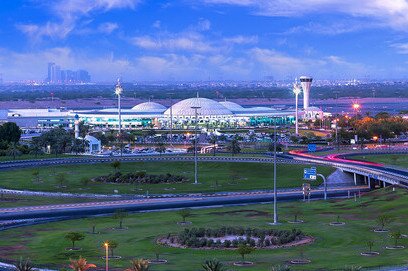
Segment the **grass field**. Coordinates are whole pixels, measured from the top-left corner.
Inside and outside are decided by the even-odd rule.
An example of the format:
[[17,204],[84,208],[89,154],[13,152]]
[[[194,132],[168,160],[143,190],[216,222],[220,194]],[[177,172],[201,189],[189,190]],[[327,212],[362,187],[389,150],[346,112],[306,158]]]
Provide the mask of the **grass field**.
[[408,168],[408,155],[406,154],[390,154],[386,155],[371,155],[351,156],[350,159],[353,159],[362,160],[380,163],[390,165],[394,165],[403,167]]
[[[385,233],[375,233],[371,230],[378,224],[374,221],[380,213],[388,213],[396,219],[388,226],[392,231],[399,230],[407,234],[408,214],[408,191],[397,189],[394,193],[390,187],[364,195],[356,202],[352,199],[345,200],[317,201],[309,203],[295,202],[279,204],[279,210],[281,225],[275,227],[282,229],[290,229],[297,227],[307,234],[315,238],[315,243],[306,246],[271,250],[257,250],[246,258],[257,263],[251,268],[234,267],[230,264],[240,258],[236,251],[228,250],[199,250],[162,247],[160,257],[169,260],[169,264],[153,266],[152,270],[181,271],[202,270],[200,265],[204,260],[216,258],[228,265],[228,270],[244,270],[261,271],[270,270],[272,265],[282,264],[293,258],[299,258],[301,253],[313,262],[304,266],[293,266],[293,270],[331,270],[349,265],[357,265],[368,267],[408,264],[407,250],[386,250],[384,246],[393,244],[393,240]],[[67,267],[69,259],[81,255],[97,265],[100,269],[104,268],[104,261],[99,257],[103,255],[101,244],[107,240],[116,240],[119,245],[114,253],[123,257],[119,260],[111,260],[111,267],[121,270],[129,265],[129,260],[133,258],[154,258],[152,250],[157,236],[180,232],[183,228],[175,223],[181,219],[175,211],[132,214],[124,220],[124,226],[129,228],[123,231],[111,229],[119,223],[112,217],[94,218],[98,234],[89,234],[92,223],[87,220],[73,220],[8,230],[1,233],[0,246],[1,259],[18,260],[20,256],[29,257],[34,263],[51,267]],[[273,227],[266,224],[272,220],[270,204],[221,208],[193,210],[193,216],[188,218],[193,227],[205,227],[238,226],[264,228]],[[64,239],[64,234],[70,231],[78,231],[86,234],[85,240],[76,244],[83,249],[79,252],[69,252],[64,249],[70,246],[70,242]],[[295,226],[285,222],[293,219],[291,211],[295,205],[301,209],[302,214],[299,218],[306,222]],[[362,257],[359,253],[368,250],[366,243],[370,240],[374,241],[373,250],[382,253],[376,257]],[[337,214],[347,225],[340,227],[329,226],[329,223],[336,220]],[[401,239],[400,244],[408,245],[408,239]]]
[[[137,194],[154,193],[175,193],[198,192],[233,191],[264,189],[272,189],[273,171],[273,165],[264,163],[227,163],[205,162],[199,163],[199,185],[193,185],[194,166],[192,162],[133,162],[131,163],[122,163],[120,171],[124,173],[129,172],[145,171],[149,174],[164,174],[169,173],[187,176],[191,181],[190,183],[174,184],[135,185],[131,184],[109,184],[92,182],[85,186],[80,180],[84,177],[91,178],[112,173],[113,169],[109,164],[75,165],[44,167],[40,168],[40,174],[41,182],[33,182],[32,169],[26,169],[11,171],[5,171],[1,173],[1,188],[25,189],[41,191],[62,191],[66,192],[107,193],[112,194],[114,189],[121,193]],[[277,169],[278,175],[278,186],[282,188],[295,187],[301,187],[304,165],[289,165],[279,164]],[[56,179],[57,173],[66,173],[65,188],[61,188]],[[333,172],[333,168],[317,166],[318,171],[326,176]],[[316,181],[316,186],[321,181]]]

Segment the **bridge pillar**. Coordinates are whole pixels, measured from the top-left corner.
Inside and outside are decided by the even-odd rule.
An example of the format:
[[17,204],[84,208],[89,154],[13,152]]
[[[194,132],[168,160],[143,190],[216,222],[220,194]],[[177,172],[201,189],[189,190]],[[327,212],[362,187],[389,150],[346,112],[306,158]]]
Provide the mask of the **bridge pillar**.
[[357,175],[358,174],[354,173],[354,184],[357,185]]
[[369,188],[370,189],[372,189],[371,183],[371,179],[370,176],[367,176],[368,182],[367,180]]
[[363,178],[364,176],[364,184],[367,185],[367,176],[364,175]]

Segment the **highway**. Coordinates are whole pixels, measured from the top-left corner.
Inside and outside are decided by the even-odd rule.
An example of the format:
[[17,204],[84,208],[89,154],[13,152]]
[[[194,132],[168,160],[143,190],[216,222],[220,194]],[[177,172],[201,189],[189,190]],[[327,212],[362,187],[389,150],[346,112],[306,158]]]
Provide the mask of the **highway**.
[[[28,218],[38,218],[64,216],[92,215],[106,213],[111,213],[118,209],[125,209],[131,211],[144,211],[191,207],[202,207],[237,204],[268,202],[273,201],[273,194],[269,191],[257,191],[253,192],[230,192],[214,194],[190,194],[174,196],[166,196],[113,201],[58,205],[34,206],[14,208],[0,208],[0,220],[8,220]],[[318,164],[336,167],[351,172],[373,176],[386,181],[391,184],[408,185],[408,172],[399,171],[394,169],[389,169],[380,165],[364,164],[338,158],[334,156],[329,159],[300,152],[280,156],[277,161],[281,163],[304,164]],[[36,167],[53,165],[107,163],[117,159],[124,162],[147,161],[193,161],[193,156],[157,156],[118,157],[100,158],[87,157],[83,158],[64,158],[6,162],[0,163],[0,170],[6,170],[30,167]],[[206,156],[198,158],[203,162],[234,162],[257,163],[272,163],[273,159],[266,157],[255,157]],[[370,187],[364,186],[332,188],[328,190],[329,197],[345,196],[349,193],[356,193],[368,191]],[[303,199],[302,191],[280,191],[277,198],[285,200]],[[319,189],[312,192],[312,198],[323,198],[323,191]]]
[[[53,205],[33,206],[9,208],[0,208],[0,221],[22,219],[45,218],[67,216],[72,216],[70,217],[113,213],[119,209],[131,211],[148,211],[192,207],[202,207],[219,206],[239,204],[256,203],[271,202],[273,199],[273,191],[260,191],[256,192],[232,192],[221,194],[188,194],[183,196],[173,197],[159,197],[127,200],[123,200],[100,202],[95,202],[68,204]],[[328,189],[328,197],[342,197],[361,193],[369,191],[368,186],[354,186],[352,187],[344,187]],[[294,190],[292,191],[283,191],[278,193],[278,199],[283,200],[298,200],[303,199],[303,194],[301,190]],[[312,190],[311,199],[319,199],[323,198],[324,193],[323,189]]]

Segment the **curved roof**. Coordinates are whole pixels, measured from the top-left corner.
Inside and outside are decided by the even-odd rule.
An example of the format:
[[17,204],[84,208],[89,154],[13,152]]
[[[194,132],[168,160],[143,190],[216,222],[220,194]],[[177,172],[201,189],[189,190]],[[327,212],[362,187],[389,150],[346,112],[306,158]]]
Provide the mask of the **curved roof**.
[[[172,106],[172,116],[195,116],[195,110],[191,107],[201,107],[197,111],[199,115],[204,116],[227,115],[234,115],[231,111],[221,104],[216,101],[210,99],[197,97],[198,98],[191,98],[183,100],[178,102]],[[170,109],[168,109],[163,113],[166,115],[170,115]]]
[[162,112],[166,110],[167,108],[164,106],[158,103],[152,102],[143,102],[145,103],[141,103],[133,107],[132,110],[136,111],[145,112]]
[[241,111],[245,109],[240,105],[236,103],[228,101],[224,101],[222,102],[218,102],[222,105],[228,109],[232,111]]

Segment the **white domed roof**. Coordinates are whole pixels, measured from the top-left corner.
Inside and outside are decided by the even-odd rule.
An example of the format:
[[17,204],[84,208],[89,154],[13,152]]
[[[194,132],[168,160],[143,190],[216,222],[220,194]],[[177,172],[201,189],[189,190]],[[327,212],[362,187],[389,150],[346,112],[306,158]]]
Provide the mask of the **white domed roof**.
[[[234,115],[231,111],[221,104],[216,101],[209,99],[196,97],[198,98],[191,98],[183,100],[178,102],[172,106],[172,112],[173,116],[195,116],[195,110],[191,107],[201,107],[197,111],[199,115],[203,116],[226,115]],[[170,109],[168,109],[163,113],[166,115],[170,115]]]
[[145,103],[141,103],[133,107],[132,110],[142,112],[164,112],[167,108],[164,106],[158,103],[152,102],[143,102]]
[[228,109],[232,111],[241,111],[245,109],[240,105],[236,103],[228,101],[224,101],[222,102],[218,102],[222,105]]

